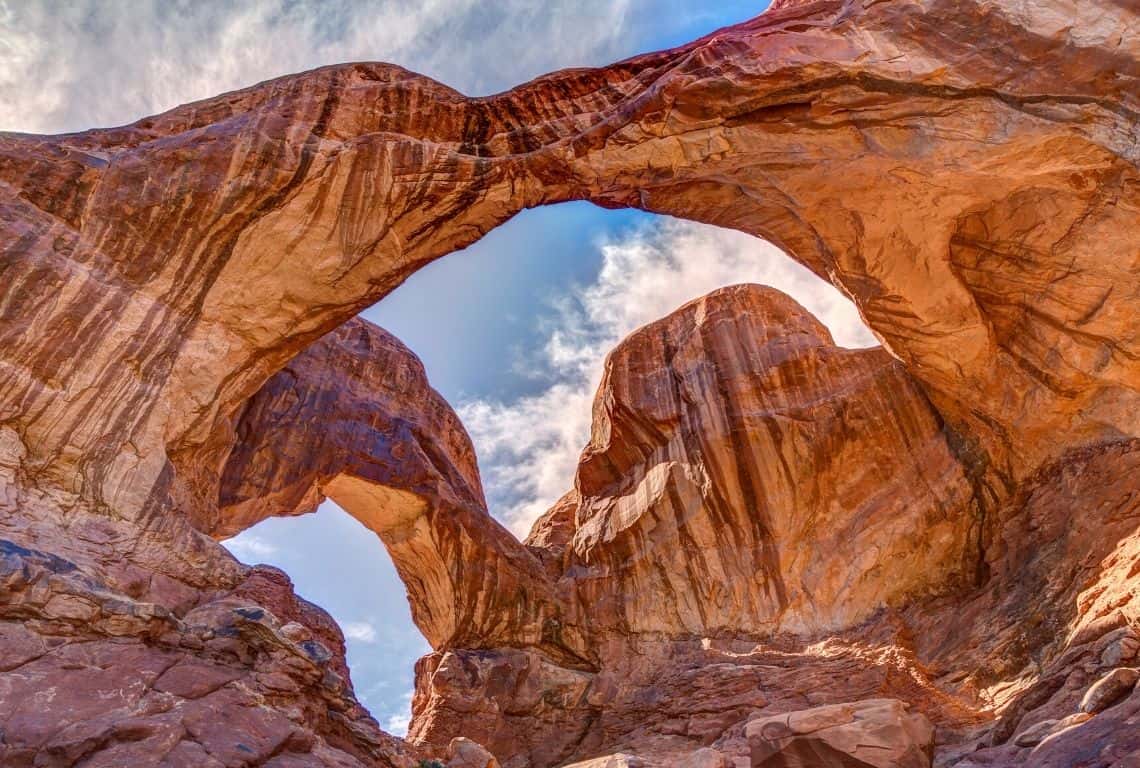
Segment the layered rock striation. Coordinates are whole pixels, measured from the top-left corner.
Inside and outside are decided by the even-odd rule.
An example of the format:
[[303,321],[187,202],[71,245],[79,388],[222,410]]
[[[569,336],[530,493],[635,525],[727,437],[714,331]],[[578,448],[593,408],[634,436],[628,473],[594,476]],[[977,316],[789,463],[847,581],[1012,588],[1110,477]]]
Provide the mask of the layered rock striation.
[[1110,0],[1089,3],[911,2],[778,4],[759,18],[676,49],[642,56],[606,68],[553,74],[496,97],[472,99],[392,65],[349,64],[286,77],[116,128],[53,137],[4,134],[0,142],[5,282],[3,417],[20,425],[29,461],[43,477],[88,502],[130,517],[164,501],[181,480],[167,469],[168,457],[196,449],[288,359],[402,282],[417,266],[464,246],[524,207],[570,199],[641,208],[740,229],[770,239],[850,295],[889,350],[907,365],[1000,485],[1022,477],[1072,446],[1136,432],[1135,268],[1136,236],[1136,10]]
[[[471,440],[452,409],[429,384],[420,360],[393,336],[363,320],[353,319],[292,360],[245,403],[236,418],[236,439],[222,472],[216,517],[201,527],[213,536],[229,536],[267,517],[308,513],[328,496],[380,537],[407,587],[414,621],[433,646],[475,647],[492,642],[543,644],[543,622],[557,622],[559,612],[552,586],[533,555],[487,513]],[[573,657],[573,653],[557,643],[548,643],[548,652]]]
[[565,550],[565,572],[574,574],[576,598],[590,607],[590,623],[622,632],[702,635],[821,631],[854,625],[881,607],[975,580],[981,523],[966,473],[956,459],[940,418],[912,378],[883,349],[851,350],[837,348],[824,326],[785,295],[759,286],[735,286],[708,295],[635,332],[610,354],[595,402],[592,437],[583,454],[575,482],[574,533]]
[[[1130,672],[1136,666],[1140,404],[1140,141],[1140,15],[1130,2],[1040,0],[780,1],[761,17],[686,45],[596,69],[557,72],[500,95],[475,100],[391,64],[350,63],[277,79],[122,126],[59,136],[0,135],[0,756],[11,765],[409,765],[464,735],[483,743],[506,768],[550,766],[619,753],[645,764],[748,759],[748,719],[884,697],[899,700],[934,723],[938,765],[1126,765],[1137,751]],[[487,515],[467,436],[407,350],[381,331],[350,319],[426,263],[469,244],[525,207],[577,199],[671,214],[765,236],[852,297],[883,349],[837,350],[817,323],[783,296],[750,287],[715,294],[637,333],[612,355],[575,485],[524,546]],[[324,495],[336,499],[383,539],[407,585],[416,620],[435,650],[419,664],[413,746],[383,735],[351,695],[339,632],[322,611],[296,598],[282,573],[238,564],[214,541],[268,516],[303,513]]]
[[543,560],[567,606],[563,614],[594,651],[594,670],[569,670],[537,650],[442,650],[420,661],[412,736],[422,743],[445,744],[459,729],[496,751],[505,766],[552,765],[618,751],[641,766],[672,766],[703,749],[758,765],[801,765],[809,752],[838,765],[861,765],[808,738],[769,739],[760,750],[752,722],[779,722],[790,711],[812,722],[853,702],[887,697],[935,723],[937,738],[894,744],[906,764],[923,764],[936,742],[939,765],[1012,765],[1050,758],[1058,766],[1093,748],[1121,758],[1138,750],[1130,728],[1138,650],[1140,491],[1134,466],[1140,459],[1140,440],[1117,440],[1071,453],[1034,473],[1008,500],[990,507],[986,488],[956,451],[958,438],[900,364],[879,349],[840,350],[817,321],[782,293],[759,286],[735,286],[712,293],[633,333],[610,354],[595,402],[593,435],[582,456],[574,488],[536,524],[527,543]]

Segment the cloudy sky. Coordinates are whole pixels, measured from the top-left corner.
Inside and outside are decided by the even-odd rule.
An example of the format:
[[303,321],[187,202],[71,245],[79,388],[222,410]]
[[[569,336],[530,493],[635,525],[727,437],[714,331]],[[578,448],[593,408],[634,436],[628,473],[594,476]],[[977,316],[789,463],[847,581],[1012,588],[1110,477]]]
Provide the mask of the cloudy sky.
[[[830,326],[839,343],[859,347],[875,343],[848,301],[774,248],[747,235],[626,211],[605,211],[577,202],[525,212],[465,251],[432,264],[363,315],[394,332],[422,357],[434,386],[455,406],[473,436],[493,514],[522,537],[535,517],[570,486],[578,454],[589,435],[589,406],[605,353],[628,332],[717,287],[747,281],[771,284],[793,295]],[[164,109],[288,73],[348,60],[384,60],[407,66],[473,95],[492,93],[560,67],[602,64],[641,52],[678,44],[761,12],[767,3],[728,0],[354,0],[0,0],[0,130],[60,132],[125,123]],[[299,593],[330,610],[345,630],[356,690],[383,726],[398,734],[406,728],[414,660],[429,649],[411,623],[403,589],[378,538],[329,503],[313,516],[264,522],[227,543],[241,560],[277,564],[291,575]]]

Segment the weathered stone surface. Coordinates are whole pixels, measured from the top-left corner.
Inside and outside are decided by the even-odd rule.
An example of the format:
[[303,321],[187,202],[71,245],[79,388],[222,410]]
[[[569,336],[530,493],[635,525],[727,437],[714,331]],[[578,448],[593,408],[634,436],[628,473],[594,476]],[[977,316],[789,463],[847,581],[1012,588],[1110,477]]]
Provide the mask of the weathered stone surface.
[[1084,712],[1078,712],[1061,719],[1045,719],[1031,725],[1018,734],[1013,743],[1020,747],[1032,747],[1036,746],[1052,736],[1079,725],[1091,719],[1092,715]]
[[787,296],[760,286],[733,286],[710,294],[633,333],[610,354],[595,402],[591,442],[583,453],[575,482],[578,505],[564,568],[591,627],[626,633],[656,632],[677,635],[821,631],[851,626],[883,607],[974,581],[980,534],[972,487],[945,434],[941,420],[912,378],[885,351],[837,349],[823,325]]
[[[391,335],[364,320],[353,319],[292,360],[248,401],[236,417],[236,440],[221,474],[219,503],[211,519],[197,525],[214,536],[232,534],[269,516],[310,513],[328,496],[380,537],[407,587],[414,621],[433,646],[465,647],[496,642],[544,645],[543,623],[559,619],[552,586],[535,557],[487,513],[471,441],[452,409],[430,385],[420,360]],[[547,643],[549,652],[573,655],[557,643]]]
[[746,732],[751,748],[751,768],[929,768],[932,758],[934,731],[929,721],[920,714],[909,714],[904,703],[891,699],[875,699],[848,704],[828,706],[757,719],[747,725]]
[[634,755],[630,755],[623,753],[616,754],[574,763],[565,767],[568,768],[646,768],[646,762]]
[[1016,746],[1023,747],[1031,747],[1035,746],[1041,742],[1057,728],[1059,721],[1055,719],[1047,719],[1038,722],[1030,726],[1017,735],[1015,739]]
[[499,763],[490,753],[477,743],[463,737],[459,737],[452,740],[448,747],[448,759],[447,768],[499,768]]
[[[1012,738],[1022,724],[1071,716],[1088,687],[1131,653],[1120,632],[1140,627],[1140,329],[1139,12],[1120,0],[794,1],[689,45],[598,69],[557,73],[491,98],[471,99],[390,64],[346,64],[275,80],[117,128],[59,136],[0,135],[0,519],[3,761],[122,766],[160,755],[170,765],[406,765],[423,753],[383,735],[350,694],[339,631],[278,574],[237,564],[212,540],[270,514],[297,514],[325,493],[339,499],[385,540],[409,584],[419,623],[436,647],[420,666],[413,737],[440,753],[454,735],[471,735],[513,768],[624,753],[661,762],[703,747],[741,757],[747,719],[886,695],[912,704],[941,727],[944,764],[1070,766],[1076,754],[1126,764],[1140,753],[1136,694],[1027,748]],[[489,520],[453,418],[397,351],[347,329],[310,354],[339,374],[323,384],[272,378],[293,358],[428,262],[468,244],[524,207],[572,199],[669,213],[765,236],[849,294],[885,345],[882,352],[829,352],[804,316],[773,314],[790,339],[740,320],[742,343],[695,344],[677,355],[645,338],[644,366],[611,372],[613,400],[638,412],[602,411],[576,487],[525,548]],[[424,395],[409,415],[384,387],[412,385]],[[723,393],[704,377],[712,369],[740,375]],[[313,424],[282,422],[293,395]],[[475,555],[494,563],[475,575],[461,561]],[[391,382],[366,363],[387,354]],[[338,432],[320,414],[352,414]],[[211,669],[195,687],[181,667]],[[72,692],[40,704],[40,691]]]
[[[298,765],[335,767],[364,766],[412,767],[418,751],[381,731],[354,698],[343,668],[343,640],[334,623],[319,609],[296,598],[283,574],[264,568],[248,569],[246,581],[229,593],[216,593],[182,615],[117,592],[85,575],[73,562],[0,540],[0,640],[4,648],[0,676],[0,764],[7,766],[237,766],[293,758]],[[276,614],[243,596],[248,585],[265,577],[284,581],[275,610],[304,616],[313,629],[302,643],[289,638]],[[335,634],[338,654],[311,636],[322,631]]]
[[499,648],[490,651],[461,649],[435,652],[419,660],[416,669],[416,691],[413,703],[414,718],[408,736],[413,742],[429,745],[438,751],[461,732],[492,751],[506,768],[530,765],[556,765],[574,756],[601,709],[588,697],[596,677],[592,671],[566,667],[536,649]]
[[1070,446],[1136,432],[1136,262],[1136,218],[1137,13],[1122,2],[998,2],[884,2],[861,6],[822,0],[788,5],[678,49],[631,59],[608,69],[557,73],[496,97],[474,100],[391,65],[349,64],[286,77],[117,128],[53,137],[4,134],[0,141],[5,263],[4,420],[19,423],[30,467],[84,499],[132,517],[171,491],[166,457],[197,449],[226,417],[299,350],[399,284],[417,266],[466,244],[526,206],[578,198],[643,208],[746,230],[769,238],[849,293],[892,352],[902,359],[999,478],[1019,477]]
[[[777,631],[803,633],[852,626],[880,609],[975,583],[979,533],[971,485],[951,451],[937,414],[901,366],[882,351],[837,349],[823,326],[783,293],[755,285],[723,288],[634,333],[611,353],[595,405],[594,437],[584,453],[574,488],[537,525],[527,543],[557,569],[565,606],[561,634],[583,638],[597,664],[591,669],[570,669],[538,651],[450,652],[425,659],[418,670],[412,739],[440,746],[461,730],[502,756],[549,766],[612,743],[635,743],[637,759],[670,766],[758,708],[796,701],[791,690],[774,697],[746,665],[710,673],[698,654],[673,647],[710,634],[745,639],[745,657],[758,639]],[[843,686],[829,686],[835,699],[872,695],[886,683],[871,654],[860,655],[870,674],[849,673]],[[675,744],[648,744],[645,738],[675,732],[686,735]],[[804,665],[831,665],[805,653]]]
[[1085,694],[1080,703],[1080,711],[1089,714],[1096,714],[1117,703],[1131,692],[1140,678],[1140,670],[1132,668],[1117,668],[1102,677],[1091,686]]
[[[976,506],[981,491],[945,446],[950,439],[920,396],[906,406],[904,378],[878,350],[850,351],[833,348],[813,320],[785,297],[762,288],[745,286],[716,292],[635,333],[611,355],[597,401],[595,439],[585,452],[576,488],[536,525],[531,546],[564,569],[559,584],[598,655],[596,671],[577,672],[572,689],[560,685],[569,671],[537,653],[523,661],[518,651],[478,652],[462,664],[430,662],[419,670],[413,737],[435,745],[475,722],[479,739],[510,765],[557,765],[574,755],[611,754],[618,745],[649,765],[675,765],[680,755],[706,744],[732,757],[748,753],[743,724],[751,717],[887,696],[907,702],[945,730],[947,761],[957,754],[996,765],[1023,763],[1030,750],[1010,739],[1020,725],[1073,714],[1097,667],[1134,652],[1138,583],[1123,570],[1139,568],[1140,444],[1128,440],[1078,452],[1042,468],[1000,507]],[[966,488],[954,496],[932,481],[902,483],[885,497],[909,499],[907,508],[854,519],[900,523],[868,535],[864,548],[908,561],[907,569],[869,568],[860,594],[853,576],[813,591],[813,606],[786,608],[799,622],[829,602],[829,589],[848,590],[844,611],[863,605],[860,615],[815,630],[835,633],[823,642],[794,624],[765,632],[726,620],[712,633],[677,620],[670,600],[688,597],[709,616],[718,603],[693,597],[718,557],[736,558],[740,571],[709,585],[753,584],[739,534],[703,548],[682,533],[688,525],[723,534],[756,519],[734,475],[691,484],[726,496],[715,525],[696,515],[669,517],[684,489],[643,493],[660,465],[712,466],[748,453],[722,448],[737,432],[742,446],[764,446],[754,466],[767,468],[758,494],[789,523],[772,528],[773,551],[795,547],[797,520],[811,520],[807,542],[830,542],[816,562],[863,534],[845,526],[851,510],[882,501],[873,491],[861,498],[852,479],[869,463],[889,477],[907,476],[898,463],[927,444],[926,457],[944,455],[946,489]],[[593,534],[613,521],[654,534],[632,539],[609,573],[574,549],[585,540],[604,555],[611,541]],[[925,551],[919,545],[950,519],[967,569],[941,566],[952,547]],[[841,452],[826,425],[832,412],[861,426],[843,433],[840,444],[857,447],[840,472],[827,473],[826,459]],[[797,438],[765,441],[752,425],[774,412],[798,415],[781,421]],[[1127,707],[1097,737],[1126,749]],[[1089,748],[1076,735],[1095,733],[1072,724],[1056,754]],[[654,622],[650,629],[613,618],[613,606],[642,605],[634,618]],[[825,458],[793,483],[782,483],[780,474],[818,454]],[[893,603],[875,598],[877,577],[907,596]],[[622,575],[645,564],[658,580],[632,585]],[[928,502],[937,511],[924,517],[917,499],[959,498],[961,506]],[[610,468],[613,485],[589,485],[599,466]],[[670,451],[657,448],[682,431],[688,439]],[[780,566],[793,575],[796,558],[779,559]],[[811,506],[829,492],[844,500]],[[878,394],[884,376],[894,397]],[[967,547],[975,523],[985,531]],[[883,438],[894,430],[910,430],[904,438]],[[978,732],[997,710],[1003,717]],[[781,499],[771,489],[797,489]],[[682,586],[661,591],[672,577]],[[829,524],[848,533],[829,536]]]

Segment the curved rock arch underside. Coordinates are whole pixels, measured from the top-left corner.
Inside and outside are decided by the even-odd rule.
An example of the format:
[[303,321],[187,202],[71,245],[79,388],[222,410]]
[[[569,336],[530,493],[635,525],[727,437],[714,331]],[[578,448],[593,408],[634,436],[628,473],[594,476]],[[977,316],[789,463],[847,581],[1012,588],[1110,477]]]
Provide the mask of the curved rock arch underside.
[[[949,765],[1128,766],[1140,759],[1140,689],[1134,693],[1140,621],[1140,11],[1131,0],[778,0],[768,13],[685,46],[594,69],[560,71],[496,96],[474,99],[391,64],[353,63],[287,76],[119,127],[58,136],[0,134],[0,765],[412,766],[465,735],[488,748],[505,768],[546,768],[621,752],[627,765],[776,766],[804,753],[842,765]],[[744,285],[715,292],[636,332],[611,353],[595,405],[593,435],[567,494],[520,544],[488,515],[469,438],[410,350],[355,315],[430,261],[463,248],[524,208],[570,200],[640,208],[741,230],[771,240],[852,298],[883,347],[841,350],[809,313],[773,289]],[[435,650],[419,662],[410,740],[386,736],[352,695],[340,631],[324,612],[297,597],[282,572],[239,564],[215,542],[270,516],[306,513],[330,496],[381,537],[406,585],[415,620]],[[885,752],[840,756],[865,723],[890,735]]]

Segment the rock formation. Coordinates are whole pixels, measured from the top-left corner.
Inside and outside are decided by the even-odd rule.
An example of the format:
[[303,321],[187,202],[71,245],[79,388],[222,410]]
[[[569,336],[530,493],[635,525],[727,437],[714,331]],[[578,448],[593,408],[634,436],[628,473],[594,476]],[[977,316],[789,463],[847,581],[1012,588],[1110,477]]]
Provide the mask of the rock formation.
[[[229,536],[267,517],[310,513],[328,495],[382,539],[408,589],[414,621],[434,647],[503,641],[541,645],[543,620],[558,621],[551,585],[534,558],[487,511],[471,442],[453,410],[429,385],[422,364],[400,341],[366,321],[353,319],[290,361],[236,414],[236,440],[222,471],[214,520],[199,522],[199,528],[215,536]],[[532,614],[520,612],[518,605],[530,606]]]
[[753,286],[738,286],[711,294],[634,333],[610,354],[595,404],[592,438],[582,457],[575,483],[574,534],[566,549],[566,572],[575,574],[576,597],[590,608],[589,623],[625,634],[657,632],[698,636],[731,633],[811,632],[852,626],[883,606],[974,580],[978,551],[978,520],[967,476],[953,454],[937,413],[903,367],[881,349],[837,349],[823,325],[782,293]]
[[[1140,523],[1140,441],[1114,441],[1073,453],[1037,472],[1013,497],[994,508],[956,449],[957,438],[899,363],[879,349],[839,350],[816,320],[777,290],[739,285],[715,292],[632,334],[610,354],[595,403],[593,437],[583,454],[574,488],[538,522],[528,543],[558,582],[569,637],[585,637],[595,668],[569,670],[536,649],[442,650],[420,661],[413,738],[442,746],[460,730],[498,753],[505,766],[552,765],[618,748],[644,766],[671,766],[704,747],[732,759],[749,754],[748,720],[885,696],[908,702],[939,726],[942,752],[952,757],[993,755],[980,765],[1023,761],[1028,753],[1009,737],[1039,720],[1076,714],[1094,689],[1128,677],[1138,651],[1134,573]],[[1123,750],[1140,748],[1122,735],[1130,709],[1108,712],[1103,731]],[[1107,681],[1084,693],[1106,671]]]
[[905,706],[895,700],[870,700],[754,719],[746,728],[751,748],[751,763],[756,768],[887,768],[925,768],[930,765],[934,730],[922,715],[908,715]]
[[[1140,11],[1123,0],[779,0],[762,16],[681,47],[597,69],[555,73],[494,97],[472,99],[390,64],[346,64],[282,78],[122,126],[59,136],[0,135],[0,762],[18,765],[409,765],[465,736],[489,748],[504,768],[596,760],[671,766],[747,759],[749,719],[885,697],[905,702],[936,726],[936,765],[1128,765],[1140,751],[1140,693],[1125,685],[1140,645],[1140,227]],[[753,288],[718,293],[638,332],[612,355],[575,485],[523,546],[487,515],[467,436],[407,350],[381,331],[349,320],[427,262],[463,247],[525,207],[573,199],[657,211],[766,236],[850,296],[884,345],[880,351],[839,351],[809,316],[780,295]],[[339,631],[324,613],[294,596],[283,573],[239,565],[214,541],[270,515],[304,513],[324,494],[337,499],[383,539],[407,585],[415,619],[435,649],[419,663],[412,746],[382,734],[351,694]]]

